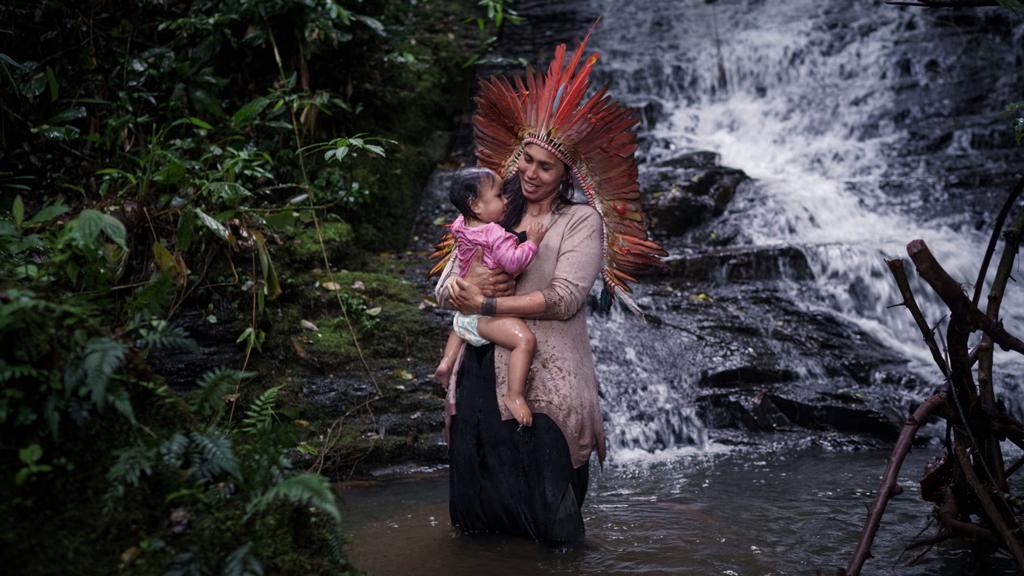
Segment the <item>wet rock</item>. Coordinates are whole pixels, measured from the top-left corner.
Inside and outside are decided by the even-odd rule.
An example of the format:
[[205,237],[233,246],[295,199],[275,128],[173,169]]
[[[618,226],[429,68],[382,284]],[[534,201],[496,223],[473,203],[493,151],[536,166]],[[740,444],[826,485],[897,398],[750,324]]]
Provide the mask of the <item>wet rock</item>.
[[236,367],[240,365],[245,350],[237,344],[237,338],[247,325],[224,314],[214,317],[200,310],[191,310],[182,313],[176,320],[199,346],[199,352],[188,350],[161,350],[151,355],[149,361],[155,372],[163,377],[172,388],[185,389],[195,385],[198,379],[207,371],[223,367]]
[[693,282],[709,281],[716,283],[725,283],[755,281],[773,281],[782,280],[803,281],[812,280],[814,276],[803,251],[794,246],[748,247],[722,249],[684,256],[668,261],[666,274]]
[[698,385],[702,388],[736,388],[755,387],[762,384],[792,381],[800,377],[796,371],[783,368],[758,366],[754,365],[745,365],[737,367],[714,371],[706,371],[701,375]]
[[[908,369],[907,361],[855,325],[826,311],[806,309],[792,300],[792,294],[773,282],[752,281],[722,285],[694,282],[671,284],[638,295],[658,321],[644,324],[606,320],[592,319],[591,330],[604,403],[613,427],[628,420],[617,412],[624,409],[654,422],[660,412],[677,413],[696,408],[698,420],[710,429],[708,435],[717,439],[718,430],[737,430],[752,434],[782,431],[826,432],[865,436],[884,442],[892,441],[911,405],[926,392],[926,385]],[[622,447],[655,449],[645,444],[643,436],[634,433]],[[616,382],[616,389],[605,382]]]
[[713,152],[697,151],[680,154],[657,161],[655,165],[643,168],[640,175],[641,192],[647,203],[646,209],[652,220],[652,227],[662,234],[678,235],[706,223],[712,218],[723,213],[735,195],[738,187],[749,178],[741,171],[719,165],[719,155]]

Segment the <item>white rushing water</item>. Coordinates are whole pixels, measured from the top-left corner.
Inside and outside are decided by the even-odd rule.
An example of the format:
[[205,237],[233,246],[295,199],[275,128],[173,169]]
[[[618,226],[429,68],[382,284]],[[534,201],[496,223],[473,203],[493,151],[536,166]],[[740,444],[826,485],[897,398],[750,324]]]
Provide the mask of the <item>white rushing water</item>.
[[[651,162],[683,150],[711,150],[720,154],[722,165],[745,171],[755,181],[726,213],[752,245],[792,244],[803,249],[815,274],[814,286],[793,284],[794,300],[837,312],[911,360],[931,380],[937,372],[906,309],[889,307],[902,301],[883,259],[906,256],[905,246],[911,239],[924,239],[942,265],[970,290],[986,246],[991,223],[978,233],[969,226],[950,227],[949,222],[926,221],[914,214],[915,202],[896,203],[891,196],[915,180],[941,187],[943,179],[923,170],[907,170],[907,159],[899,157],[901,146],[911,135],[893,119],[900,79],[896,72],[901,36],[912,13],[891,7],[799,0],[772,2],[628,2],[597,2],[600,11],[617,17],[604,19],[593,42],[604,58],[603,76],[615,94],[638,106],[654,102],[663,117],[651,131],[658,143],[645,159]],[[1011,283],[1002,308],[1004,324],[1014,333],[1024,327],[1024,294]],[[932,323],[942,318],[944,308],[927,287],[914,279],[914,291]],[[1024,372],[1017,355],[998,354],[997,371]],[[969,140],[954,138],[949,145],[969,154]]]

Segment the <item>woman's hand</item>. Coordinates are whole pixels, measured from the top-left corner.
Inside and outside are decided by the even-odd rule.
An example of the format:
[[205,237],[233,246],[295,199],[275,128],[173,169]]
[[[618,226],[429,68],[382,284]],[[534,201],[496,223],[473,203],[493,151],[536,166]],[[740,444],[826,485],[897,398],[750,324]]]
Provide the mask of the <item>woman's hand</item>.
[[456,278],[454,282],[450,285],[450,295],[449,302],[452,307],[464,314],[480,314],[484,300],[484,296],[481,290],[475,285],[461,278]]
[[[483,251],[478,248],[469,267],[469,271],[464,278],[467,282],[478,288],[483,295],[489,298],[496,298],[500,296],[510,296],[515,294],[515,280],[504,271],[489,269],[481,263]],[[458,305],[453,302],[454,306],[463,314],[467,314]],[[468,314],[475,314],[479,313],[478,309]]]

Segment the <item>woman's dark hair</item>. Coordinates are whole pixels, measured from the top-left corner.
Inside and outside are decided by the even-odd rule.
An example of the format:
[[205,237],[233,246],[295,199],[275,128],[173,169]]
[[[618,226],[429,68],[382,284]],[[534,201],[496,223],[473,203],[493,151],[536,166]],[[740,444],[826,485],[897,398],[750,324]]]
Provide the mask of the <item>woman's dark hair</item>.
[[[514,229],[519,223],[526,210],[526,202],[522,192],[521,181],[518,171],[502,182],[502,192],[507,201],[505,215],[499,225],[509,230]],[[568,166],[563,165],[566,170],[566,175],[561,183],[558,195],[553,206],[553,211],[557,212],[564,207],[575,203],[573,199],[575,195],[575,190]]]
[[478,196],[480,190],[483,185],[499,181],[497,174],[488,168],[474,167],[458,170],[454,175],[449,192],[449,199],[452,203],[466,219],[477,219],[477,215],[470,206],[470,202]]

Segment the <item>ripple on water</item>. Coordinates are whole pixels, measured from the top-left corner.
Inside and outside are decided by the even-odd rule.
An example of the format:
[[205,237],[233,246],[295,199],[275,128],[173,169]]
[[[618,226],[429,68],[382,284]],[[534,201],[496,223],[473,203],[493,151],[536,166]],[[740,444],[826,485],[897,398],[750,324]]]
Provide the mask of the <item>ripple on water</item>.
[[[349,553],[354,564],[372,575],[455,574],[485,573],[489,576],[540,574],[691,574],[784,575],[813,573],[816,568],[831,570],[845,565],[855,544],[889,452],[830,453],[818,451],[780,452],[733,450],[711,457],[622,461],[592,471],[591,487],[584,510],[588,538],[581,546],[547,547],[524,539],[495,535],[463,536],[449,526],[447,510],[447,476],[443,474],[344,490],[344,513],[350,537]],[[930,517],[930,506],[920,500],[916,479],[932,451],[913,451],[899,479],[906,492],[891,502],[869,565],[871,572],[888,571],[896,575],[956,574],[965,572],[970,557],[954,545],[936,547],[917,567],[894,566],[904,547],[924,529]],[[1013,567],[1003,562],[992,574],[1014,574]]]

